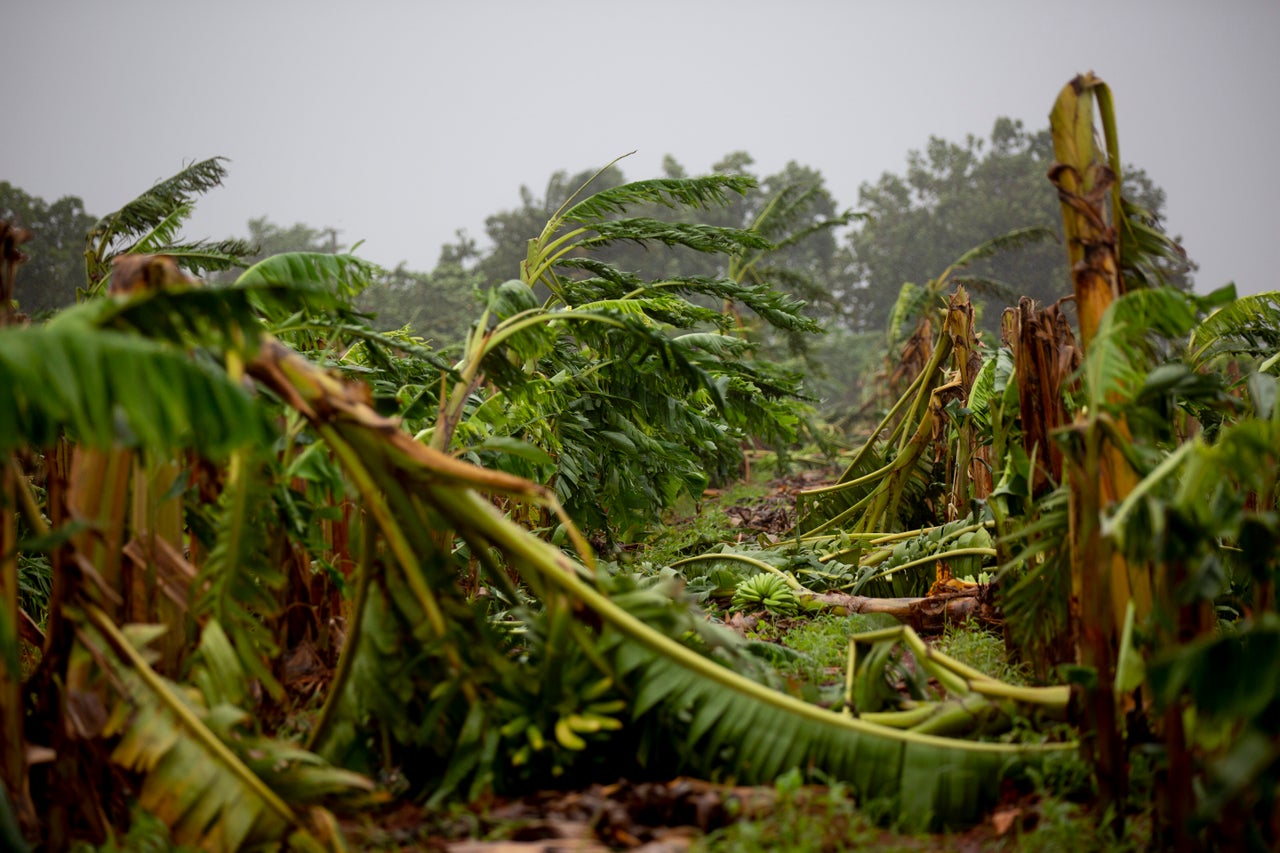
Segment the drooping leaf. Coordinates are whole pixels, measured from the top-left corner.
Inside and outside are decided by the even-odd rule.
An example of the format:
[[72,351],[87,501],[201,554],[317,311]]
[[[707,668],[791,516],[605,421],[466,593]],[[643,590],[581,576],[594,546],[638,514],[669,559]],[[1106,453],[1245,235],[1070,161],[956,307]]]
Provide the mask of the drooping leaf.
[[[316,808],[321,799],[335,794],[368,793],[373,785],[365,778],[333,767],[299,749],[252,734],[249,714],[228,704],[209,706],[185,696],[148,667],[140,653],[101,611],[89,607],[80,635],[121,694],[102,734],[120,737],[111,758],[122,766],[144,775],[138,798],[142,806],[168,824],[175,842],[231,852],[247,846],[280,841],[289,833],[322,849],[319,839],[310,835],[297,808]],[[234,662],[222,661],[222,667],[234,675]],[[206,656],[219,654],[215,646],[201,650]]]
[[239,446],[269,442],[272,431],[263,409],[238,385],[220,373],[167,346],[129,334],[69,322],[0,330],[0,384],[8,390],[0,396],[0,420],[11,426],[0,434],[0,453],[25,445],[46,446],[52,444],[64,426],[73,437],[91,446],[106,447],[115,443],[167,451],[195,445],[211,455],[222,455]]
[[318,252],[289,252],[275,255],[258,262],[243,272],[236,280],[237,287],[250,288],[255,285],[287,285],[297,288],[321,289],[334,295],[346,306],[375,280],[378,269],[376,265],[350,254],[334,254]]
[[1041,241],[1055,239],[1056,236],[1052,230],[1041,226],[1029,226],[1015,229],[993,238],[965,252],[952,264],[953,268],[963,268],[976,261],[989,258],[1002,252],[1034,244]]
[[1280,292],[1272,291],[1244,296],[1217,309],[1200,323],[1192,333],[1190,345],[1195,363],[1203,364],[1217,354],[1238,354],[1264,358],[1280,351]]
[[188,206],[191,198],[220,185],[226,175],[225,158],[215,157],[193,163],[171,177],[158,183],[120,209],[102,218],[90,236],[120,239],[137,238],[154,231],[174,213]]

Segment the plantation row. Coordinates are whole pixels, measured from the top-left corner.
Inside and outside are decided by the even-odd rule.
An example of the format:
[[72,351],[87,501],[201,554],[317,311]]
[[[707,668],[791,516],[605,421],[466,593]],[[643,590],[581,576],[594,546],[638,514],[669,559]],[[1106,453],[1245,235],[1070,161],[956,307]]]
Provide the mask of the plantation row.
[[[801,338],[820,328],[775,282],[780,251],[849,217],[802,218],[804,187],[780,187],[748,228],[695,221],[753,189],[744,175],[663,178],[574,191],[488,298],[459,351],[442,356],[409,328],[378,332],[356,305],[379,271],[353,255],[300,252],[268,256],[223,284],[200,284],[191,273],[235,269],[248,247],[175,240],[194,198],[222,180],[220,160],[199,162],[97,223],[89,234],[84,298],[38,323],[21,318],[23,227],[3,222],[0,309],[0,840],[15,850],[102,840],[150,814],[176,843],[229,851],[264,844],[334,850],[398,803],[443,804],[619,778],[665,779],[679,773],[765,785],[792,771],[847,785],[855,798],[904,826],[938,828],[976,822],[999,800],[1001,785],[1090,773],[1095,811],[1121,837],[1135,766],[1156,768],[1153,844],[1185,848],[1280,844],[1274,813],[1280,740],[1275,726],[1280,445],[1280,296],[1188,293],[1163,280],[1181,251],[1123,194],[1115,121],[1106,84],[1087,74],[1064,87],[1050,115],[1055,162],[1044,189],[1059,198],[1074,299],[1043,306],[1026,297],[1003,314],[998,347],[981,335],[962,273],[973,263],[1038,236],[1035,228],[993,236],[920,285],[903,285],[891,316],[881,404],[841,456],[843,475],[798,494],[794,530],[653,561],[635,549],[675,503],[737,478],[751,443],[785,460],[804,442],[834,454],[851,439],[821,424],[803,400],[803,375],[762,355],[767,333]],[[734,631],[734,611],[800,619],[821,613],[889,613],[900,624],[851,635],[840,679],[795,666],[794,654]],[[1009,654],[1034,669],[1036,685],[1011,684],[935,650],[919,635],[965,618],[1001,626]],[[714,260],[713,273],[645,277],[607,260],[609,246],[678,246]]]

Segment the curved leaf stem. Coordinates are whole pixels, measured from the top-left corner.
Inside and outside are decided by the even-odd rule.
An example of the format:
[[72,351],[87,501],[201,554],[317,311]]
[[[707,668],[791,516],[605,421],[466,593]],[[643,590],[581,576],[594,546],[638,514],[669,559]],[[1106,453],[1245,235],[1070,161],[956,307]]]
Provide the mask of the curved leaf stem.
[[353,446],[330,424],[316,422],[314,426],[341,461],[359,491],[366,510],[371,514],[387,541],[434,634],[438,637],[444,637],[448,628],[438,603],[423,579],[421,565],[399,522],[389,508],[386,498],[375,482],[373,475]]
[[979,556],[994,557],[997,553],[994,548],[963,548],[950,551],[940,552],[906,562],[889,568],[870,576],[867,580],[882,579],[898,572],[924,564],[950,558],[968,556]]
[[763,561],[744,555],[732,553],[716,553],[692,556],[669,564],[671,568],[698,561],[730,560],[742,562],[753,566],[763,571],[774,575],[784,580],[790,588],[796,591],[809,592],[791,574],[783,571]]

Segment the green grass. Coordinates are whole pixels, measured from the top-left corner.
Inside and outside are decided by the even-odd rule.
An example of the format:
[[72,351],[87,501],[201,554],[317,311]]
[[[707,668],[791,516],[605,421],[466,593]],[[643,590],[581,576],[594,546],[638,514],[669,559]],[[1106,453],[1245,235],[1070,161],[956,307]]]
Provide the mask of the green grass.
[[784,635],[782,641],[785,645],[810,657],[818,666],[826,668],[833,667],[843,668],[846,662],[849,637],[854,634],[891,626],[897,624],[893,618],[882,614],[852,614],[845,616],[823,614],[793,628]]
[[1033,683],[1030,667],[1024,663],[1014,663],[1010,661],[1006,652],[1003,639],[995,631],[976,622],[968,622],[958,625],[951,625],[931,644],[939,651],[992,677],[1013,685],[1027,685]]
[[804,656],[803,658],[788,660],[778,666],[780,672],[798,677],[815,685],[843,682],[848,652],[848,642],[851,635],[896,624],[895,620],[882,614],[853,614],[846,616],[822,614],[800,622],[784,632],[756,630],[759,639],[776,639],[784,646]]

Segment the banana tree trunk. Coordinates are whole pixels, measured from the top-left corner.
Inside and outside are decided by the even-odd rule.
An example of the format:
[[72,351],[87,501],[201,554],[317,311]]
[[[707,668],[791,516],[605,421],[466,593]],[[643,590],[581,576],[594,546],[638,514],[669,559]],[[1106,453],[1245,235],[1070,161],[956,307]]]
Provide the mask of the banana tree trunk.
[[[1095,733],[1091,747],[1102,807],[1123,802],[1127,773],[1113,680],[1126,606],[1132,601],[1139,621],[1150,613],[1152,597],[1149,566],[1132,565],[1101,536],[1100,513],[1121,500],[1136,486],[1137,477],[1124,458],[1119,444],[1129,437],[1122,417],[1108,434],[1098,411],[1081,412],[1073,429],[1076,435],[1070,468],[1073,609],[1079,660],[1097,675],[1086,691],[1086,716]],[[1120,272],[1120,233],[1116,222],[1124,215],[1120,195],[1120,161],[1110,89],[1090,72],[1073,79],[1061,92],[1050,115],[1056,162],[1048,174],[1059,193],[1078,314],[1081,341],[1086,359],[1107,308],[1125,289]],[[1095,104],[1101,121],[1105,148],[1100,148],[1094,122]]]
[[1015,369],[1017,377],[1024,450],[1036,464],[1031,473],[1031,495],[1040,497],[1053,489],[1063,478],[1063,456],[1061,448],[1050,438],[1054,432],[1069,423],[1071,418],[1063,399],[1063,392],[1080,365],[1080,351],[1068,321],[1058,304],[1038,309],[1030,298],[1022,297],[1016,310],[1012,331]]
[[887,598],[831,592],[814,594],[807,599],[838,615],[878,613],[889,615],[918,632],[930,634],[977,618],[993,625],[997,622],[995,609],[985,597],[986,587],[975,587],[961,591],[913,598]]
[[26,792],[25,743],[23,729],[22,678],[20,667],[18,627],[19,623],[16,506],[16,490],[22,486],[16,482],[14,465],[6,464],[0,467],[0,785],[17,807],[20,819],[28,821],[34,816]]
[[133,622],[157,621],[167,626],[167,631],[159,641],[162,657],[161,671],[170,676],[175,676],[186,644],[186,600],[175,600],[164,594],[164,578],[160,567],[162,553],[181,554],[185,531],[182,496],[172,492],[177,478],[186,476],[177,463],[170,461],[139,460],[134,467],[131,498],[130,526],[138,546],[131,555],[127,547],[122,582],[126,619]]

